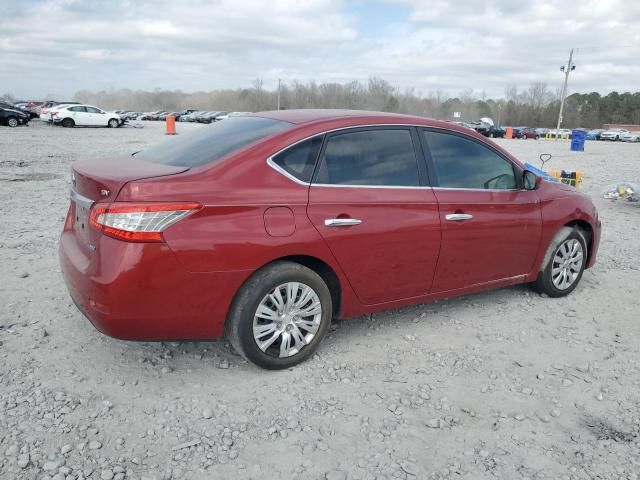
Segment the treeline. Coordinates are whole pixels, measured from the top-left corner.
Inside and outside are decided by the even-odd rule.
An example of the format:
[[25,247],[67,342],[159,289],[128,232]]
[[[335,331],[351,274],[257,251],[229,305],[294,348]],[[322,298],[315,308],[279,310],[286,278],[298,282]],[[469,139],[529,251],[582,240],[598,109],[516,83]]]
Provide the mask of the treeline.
[[[366,82],[333,83],[299,82],[282,83],[280,94],[280,105],[282,109],[304,108],[339,108],[373,110],[406,113],[441,119],[454,119],[454,112],[461,112],[460,120],[473,121],[483,117],[490,117],[498,124],[503,125],[543,127],[555,127],[560,105],[560,90],[550,90],[545,83],[535,83],[523,90],[511,85],[505,89],[503,98],[491,99],[483,92],[465,90],[456,97],[447,98],[439,90],[425,95],[417,94],[414,89],[400,90],[381,78],[372,77]],[[273,110],[277,108],[278,91],[264,88],[262,80],[258,79],[248,88],[228,89],[189,93],[165,90],[145,91],[122,90],[93,92],[83,90],[76,93],[74,100],[110,109],[125,109],[141,111],[165,110],[177,111],[189,108],[204,110],[252,111]],[[640,124],[640,93],[610,93],[604,96],[594,92],[587,94],[573,94],[568,97],[565,104],[563,128],[581,127],[596,128],[606,123]]]

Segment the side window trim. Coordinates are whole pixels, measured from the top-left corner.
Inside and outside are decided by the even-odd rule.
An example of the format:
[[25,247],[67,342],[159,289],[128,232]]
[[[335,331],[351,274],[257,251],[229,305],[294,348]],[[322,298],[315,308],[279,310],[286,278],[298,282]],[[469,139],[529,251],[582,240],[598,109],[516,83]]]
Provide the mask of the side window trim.
[[[412,125],[387,124],[385,125],[367,125],[342,128],[334,131],[326,132],[316,163],[313,175],[310,184],[316,186],[338,188],[363,188],[396,189],[415,189],[430,188],[426,180],[426,175],[421,172],[421,164],[425,162],[421,151],[420,144],[417,145],[415,136],[419,136],[416,131],[416,127]],[[418,181],[419,185],[415,186],[411,186],[367,185],[329,184],[316,182],[320,166],[324,159],[325,150],[330,139],[336,136],[362,131],[371,131],[373,130],[400,130],[409,131],[417,165]]]
[[[523,190],[522,178],[523,172],[515,163],[501,153],[490,146],[472,137],[459,132],[450,130],[430,127],[420,127],[419,129],[421,134],[419,135],[428,167],[429,178],[434,189],[447,190],[489,191],[496,192],[510,192]],[[442,133],[457,136],[476,143],[489,150],[511,165],[516,183],[516,188],[512,189],[484,189],[474,188],[452,187],[440,187],[436,172],[437,172],[428,142],[423,132]]]

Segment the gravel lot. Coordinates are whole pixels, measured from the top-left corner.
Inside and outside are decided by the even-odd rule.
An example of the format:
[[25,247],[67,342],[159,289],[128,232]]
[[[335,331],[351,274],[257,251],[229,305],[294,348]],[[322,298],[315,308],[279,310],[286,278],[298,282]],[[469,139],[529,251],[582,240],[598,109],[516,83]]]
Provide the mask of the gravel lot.
[[[640,207],[599,198],[602,187],[620,178],[640,182],[640,145],[588,142],[584,153],[570,152],[568,142],[505,140],[498,141],[521,159],[539,165],[538,154],[548,152],[555,156],[547,168],[581,168],[586,174],[584,190],[593,196],[603,222],[603,234],[597,266],[586,272],[578,289],[565,299],[544,298],[521,286],[336,323],[314,359],[290,371],[266,372],[244,362],[225,342],[139,343],[113,340],[97,332],[72,304],[60,275],[57,259],[57,241],[68,205],[69,166],[74,160],[131,152],[164,139],[162,123],[142,122],[144,129],[68,129],[49,127],[35,121],[28,128],[0,128],[0,452],[1,479],[290,479],[596,479],[638,479],[640,462]],[[178,131],[199,127],[178,123]]]

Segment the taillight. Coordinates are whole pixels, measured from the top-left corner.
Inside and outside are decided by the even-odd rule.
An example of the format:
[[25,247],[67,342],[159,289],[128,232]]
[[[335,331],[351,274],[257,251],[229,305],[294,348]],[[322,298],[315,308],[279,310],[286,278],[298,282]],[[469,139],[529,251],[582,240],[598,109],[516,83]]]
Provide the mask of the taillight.
[[168,227],[198,210],[203,206],[198,203],[143,203],[137,204],[117,202],[108,204],[96,204],[91,208],[90,223],[104,234],[122,240],[137,242],[163,242],[162,234]]
[[51,111],[49,112],[51,116],[56,116],[58,113],[58,111]]

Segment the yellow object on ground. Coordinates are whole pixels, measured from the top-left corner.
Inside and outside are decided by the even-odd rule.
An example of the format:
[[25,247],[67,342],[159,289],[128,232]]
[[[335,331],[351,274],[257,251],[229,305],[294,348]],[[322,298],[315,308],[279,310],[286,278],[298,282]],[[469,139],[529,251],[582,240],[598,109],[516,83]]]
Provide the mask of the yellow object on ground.
[[[563,177],[562,175],[563,171],[548,171],[549,175],[555,178],[557,178],[560,182],[571,185],[576,187],[580,187],[583,181],[583,177],[584,175],[582,171],[568,172],[564,170],[565,176]],[[570,176],[566,176],[567,174]],[[575,179],[574,176],[575,173]]]

